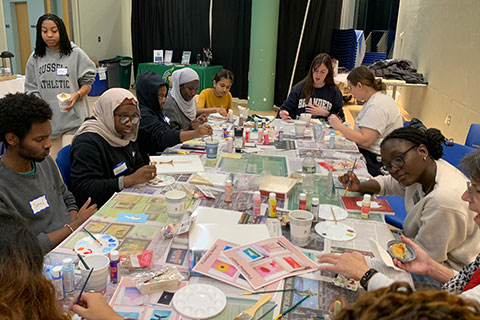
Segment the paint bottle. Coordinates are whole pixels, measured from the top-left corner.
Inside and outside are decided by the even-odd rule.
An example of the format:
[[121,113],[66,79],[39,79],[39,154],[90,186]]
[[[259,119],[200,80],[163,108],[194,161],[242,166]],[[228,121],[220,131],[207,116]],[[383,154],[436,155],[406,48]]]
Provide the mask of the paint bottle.
[[307,204],[306,198],[306,194],[304,193],[300,193],[299,196],[299,210],[306,210],[306,202]]
[[261,126],[264,131],[266,128],[266,123],[265,119],[262,119]]
[[232,188],[233,190],[232,181],[231,179],[227,179],[226,182],[225,189],[226,187],[226,193],[225,202],[227,203],[231,203],[232,201]]
[[260,128],[258,130],[258,135],[257,142],[258,144],[262,144],[263,142],[263,130],[264,129]]
[[253,196],[254,206],[253,214],[256,216],[261,215],[261,196],[260,191],[255,191]]
[[271,218],[275,218],[276,216],[276,208],[277,204],[276,195],[275,193],[269,193],[269,217]]
[[319,216],[318,217],[319,211],[319,199],[315,197],[311,199],[311,212],[313,216],[313,220],[314,222],[318,222]]
[[234,143],[232,137],[229,137],[227,140],[227,152],[229,153],[233,153],[234,151]]
[[112,283],[117,283],[119,278],[118,273],[119,256],[119,252],[116,250],[112,250],[110,253],[110,278]]
[[232,123],[234,122],[233,109],[229,109],[228,114],[228,122]]
[[361,218],[364,219],[368,219],[370,210],[371,202],[371,195],[369,194],[365,194],[363,198],[361,210]]
[[278,141],[281,142],[283,141],[284,132],[283,127],[280,127],[278,133]]
[[244,118],[242,113],[240,113],[239,122],[239,127],[243,127],[244,125]]
[[223,133],[223,137],[226,138],[228,137],[228,130],[227,125],[223,125],[222,127]]
[[52,277],[53,283],[55,290],[55,295],[57,300],[63,300],[65,297],[65,292],[63,276],[62,271],[62,266],[57,266],[53,268],[52,273]]
[[328,148],[333,149],[334,149],[335,145],[335,130],[331,130],[329,134],[329,143]]
[[245,141],[248,142],[250,137],[250,130],[249,128],[245,128],[244,130],[245,136]]
[[69,292],[73,291],[75,287],[74,284],[74,280],[75,278],[74,274],[74,270],[72,260],[71,258],[67,258],[63,259],[63,273],[65,292]]
[[269,145],[269,136],[268,132],[265,131],[264,134],[263,144],[265,145]]

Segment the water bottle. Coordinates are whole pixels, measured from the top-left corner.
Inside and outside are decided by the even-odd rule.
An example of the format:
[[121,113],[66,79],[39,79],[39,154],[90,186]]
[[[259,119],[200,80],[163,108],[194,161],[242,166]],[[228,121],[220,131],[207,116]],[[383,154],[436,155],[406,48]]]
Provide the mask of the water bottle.
[[314,193],[316,188],[315,183],[316,163],[312,153],[309,152],[303,160],[302,165],[303,180],[302,187],[302,191],[307,194]]

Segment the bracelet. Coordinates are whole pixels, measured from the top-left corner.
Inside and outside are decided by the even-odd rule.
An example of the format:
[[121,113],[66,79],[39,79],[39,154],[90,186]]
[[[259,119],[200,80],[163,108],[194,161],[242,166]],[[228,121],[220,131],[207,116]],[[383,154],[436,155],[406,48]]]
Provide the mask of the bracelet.
[[72,234],[74,231],[74,230],[69,224],[65,224],[64,227],[67,227],[71,232]]
[[371,279],[373,275],[377,273],[378,271],[372,268],[365,272],[365,273],[362,277],[360,281],[360,285],[367,291],[367,288],[369,280]]
[[81,95],[80,91],[75,92],[77,93],[79,97],[77,98],[80,99],[81,99],[82,95]]

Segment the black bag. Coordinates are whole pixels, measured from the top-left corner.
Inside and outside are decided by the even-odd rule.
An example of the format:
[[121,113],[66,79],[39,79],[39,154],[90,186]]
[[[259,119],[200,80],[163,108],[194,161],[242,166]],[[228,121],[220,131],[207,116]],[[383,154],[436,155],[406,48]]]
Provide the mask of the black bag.
[[383,165],[381,161],[381,157],[380,155],[365,149],[359,147],[360,152],[365,158],[368,172],[373,176],[376,177],[374,176],[382,175],[380,169]]

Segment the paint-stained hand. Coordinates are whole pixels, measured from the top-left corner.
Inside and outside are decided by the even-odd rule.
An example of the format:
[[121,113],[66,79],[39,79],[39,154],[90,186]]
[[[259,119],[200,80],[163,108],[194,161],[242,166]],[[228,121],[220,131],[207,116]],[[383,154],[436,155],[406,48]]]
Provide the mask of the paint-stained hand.
[[68,308],[83,318],[87,320],[123,320],[124,318],[118,314],[110,307],[101,294],[97,293],[92,293],[84,292],[80,299],[79,304],[74,304],[77,298],[75,298]]

